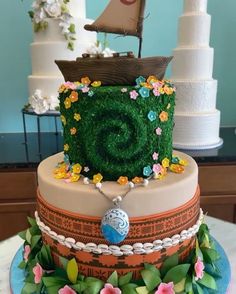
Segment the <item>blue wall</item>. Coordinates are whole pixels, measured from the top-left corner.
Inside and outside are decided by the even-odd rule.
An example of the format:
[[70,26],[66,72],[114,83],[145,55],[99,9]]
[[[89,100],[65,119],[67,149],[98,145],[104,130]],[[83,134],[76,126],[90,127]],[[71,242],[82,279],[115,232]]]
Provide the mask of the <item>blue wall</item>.
[[[27,14],[32,1],[28,0],[20,1],[1,0],[0,21],[0,121],[0,132],[22,132],[22,122],[20,110],[24,104],[26,104],[28,99],[27,78],[31,71],[29,45],[32,40],[31,24]],[[236,99],[235,95],[236,85],[235,79],[236,59],[236,0],[230,0],[224,1],[220,0],[209,0],[209,5],[208,10],[212,17],[212,25],[211,46],[215,48],[215,57],[214,76],[219,82],[217,106],[222,112],[222,125],[236,125]],[[144,42],[143,55],[170,55],[172,50],[176,45],[177,27],[178,16],[182,13],[182,0],[147,0],[147,18],[145,22]],[[134,38],[127,38],[110,36],[109,39],[110,46],[116,50],[130,50],[137,51],[137,40]],[[87,16],[94,19],[104,8],[108,0],[87,0]],[[48,119],[44,119],[43,131],[47,131],[51,129],[51,123]],[[29,120],[29,131],[35,131],[35,120]]]

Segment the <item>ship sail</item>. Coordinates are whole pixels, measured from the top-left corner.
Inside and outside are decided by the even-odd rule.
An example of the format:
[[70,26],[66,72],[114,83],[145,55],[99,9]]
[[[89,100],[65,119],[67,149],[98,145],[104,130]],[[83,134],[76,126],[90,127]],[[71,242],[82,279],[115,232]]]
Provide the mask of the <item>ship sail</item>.
[[139,37],[140,41],[139,56],[141,53],[142,37],[143,29],[143,24],[145,5],[146,0],[111,0],[106,8],[93,24],[89,25],[85,25],[85,30],[118,34],[134,36]]

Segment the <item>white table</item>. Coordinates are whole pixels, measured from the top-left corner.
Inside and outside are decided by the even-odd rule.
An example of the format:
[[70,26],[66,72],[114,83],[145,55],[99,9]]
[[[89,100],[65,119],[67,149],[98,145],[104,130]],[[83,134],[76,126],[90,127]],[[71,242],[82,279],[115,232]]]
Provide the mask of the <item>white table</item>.
[[[210,217],[206,217],[206,221],[209,226],[211,233],[219,242],[223,247],[227,254],[229,258],[231,263],[232,277],[232,284],[230,294],[236,294],[236,225],[226,222]],[[9,283],[9,271],[11,262],[16,252],[23,242],[18,236],[15,236],[0,243],[0,294],[10,294]]]

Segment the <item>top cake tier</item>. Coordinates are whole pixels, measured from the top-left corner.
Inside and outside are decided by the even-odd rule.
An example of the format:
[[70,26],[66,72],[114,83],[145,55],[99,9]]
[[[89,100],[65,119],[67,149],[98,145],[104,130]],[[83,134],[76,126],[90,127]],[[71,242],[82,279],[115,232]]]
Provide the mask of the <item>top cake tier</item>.
[[88,78],[81,79],[81,83],[66,83],[62,85],[59,92],[61,117],[64,128],[64,144],[65,158],[70,164],[75,165],[74,169],[78,168],[79,172],[85,176],[91,178],[95,175],[102,176],[104,180],[118,180],[119,177],[126,177],[130,180],[136,177],[150,177],[153,173],[161,174],[172,160],[172,137],[175,90],[169,82],[159,81],[151,76],[147,81],[141,77],[137,79],[137,86],[100,86],[99,80],[91,84]]
[[84,0],[70,0],[67,4],[68,7],[71,15],[74,17],[81,18],[86,18],[86,1]]
[[184,0],[184,12],[185,14],[200,13],[205,13],[207,10],[207,0]]

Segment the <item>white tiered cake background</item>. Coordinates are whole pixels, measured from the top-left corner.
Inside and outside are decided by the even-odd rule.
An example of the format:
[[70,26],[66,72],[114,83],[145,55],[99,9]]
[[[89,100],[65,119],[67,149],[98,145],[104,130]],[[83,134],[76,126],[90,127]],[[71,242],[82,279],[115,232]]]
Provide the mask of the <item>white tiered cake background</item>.
[[175,124],[173,138],[174,148],[193,150],[213,148],[220,146],[223,141],[219,138],[220,112],[216,109],[217,81],[212,78],[213,70],[214,52],[213,48],[209,47],[211,22],[211,17],[207,12],[207,0],[184,0],[184,14],[179,18],[178,39],[178,45],[173,53],[174,57],[172,65],[172,80],[176,86],[177,90],[175,117]]
[[62,33],[62,29],[59,25],[61,20],[58,18],[47,18],[48,26],[45,30],[34,33],[34,39],[31,45],[32,75],[28,76],[29,92],[29,97],[33,97],[39,93],[41,97],[46,97],[51,103],[51,110],[58,104],[58,88],[64,81],[63,77],[54,61],[57,60],[74,60],[78,57],[81,57],[83,53],[85,53],[90,46],[96,42],[97,38],[97,34],[92,32],[88,32],[84,30],[84,25],[92,23],[92,20],[86,19],[86,0],[69,0],[71,1],[67,4],[71,15],[72,15],[76,33],[73,52],[67,48],[68,43],[63,34]]

